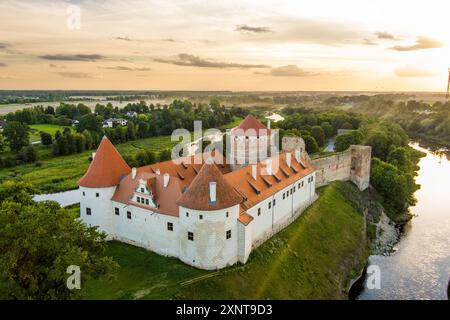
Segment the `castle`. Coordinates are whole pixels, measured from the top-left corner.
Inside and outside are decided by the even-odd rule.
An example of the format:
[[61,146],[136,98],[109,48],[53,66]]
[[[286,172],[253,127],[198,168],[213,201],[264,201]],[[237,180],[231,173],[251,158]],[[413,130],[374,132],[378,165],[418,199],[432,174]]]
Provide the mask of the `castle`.
[[317,167],[305,152],[303,138],[284,137],[282,151],[271,152],[255,161],[254,152],[249,149],[249,140],[264,146],[273,139],[273,132],[249,115],[239,126],[231,130],[230,139],[235,145],[231,152],[231,161],[225,161],[220,153],[198,154],[136,168],[130,168],[109,140],[104,136],[86,173],[78,182],[80,193],[80,217],[88,225],[97,227],[108,234],[108,238],[139,246],[163,255],[175,257],[190,265],[203,269],[219,269],[238,262],[245,263],[253,249],[293,221],[317,198],[316,187],[337,179],[354,181],[361,190],[368,186],[370,162],[370,147],[352,146],[348,152],[335,159],[319,162]]

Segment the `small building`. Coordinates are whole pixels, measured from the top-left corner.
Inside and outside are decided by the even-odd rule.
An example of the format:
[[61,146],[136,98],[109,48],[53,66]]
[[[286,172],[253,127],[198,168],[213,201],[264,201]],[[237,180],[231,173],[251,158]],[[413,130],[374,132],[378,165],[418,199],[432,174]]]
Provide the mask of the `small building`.
[[127,113],[126,111],[126,116],[130,117],[131,118],[136,118],[138,117],[138,113],[134,111],[128,111]]
[[111,128],[117,126],[126,126],[128,122],[126,119],[120,118],[109,118],[103,122],[103,128]]

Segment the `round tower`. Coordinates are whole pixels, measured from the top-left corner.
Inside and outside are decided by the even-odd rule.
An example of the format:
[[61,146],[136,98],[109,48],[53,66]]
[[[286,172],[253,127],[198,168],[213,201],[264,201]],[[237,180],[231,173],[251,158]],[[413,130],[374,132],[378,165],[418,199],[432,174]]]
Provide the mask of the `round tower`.
[[93,155],[92,161],[86,173],[78,182],[80,193],[80,217],[88,226],[99,226],[99,229],[106,232],[110,237],[114,236],[114,230],[112,222],[112,218],[114,214],[111,199],[120,180],[130,172],[130,168],[110,141],[106,136],[104,136],[97,150]]
[[179,206],[180,240],[180,259],[190,265],[209,270],[219,269],[238,262],[238,232],[237,223],[239,216],[240,204],[243,200],[242,196],[229,184],[225,180],[222,174],[215,164],[205,163],[188,188],[180,197],[177,202]]

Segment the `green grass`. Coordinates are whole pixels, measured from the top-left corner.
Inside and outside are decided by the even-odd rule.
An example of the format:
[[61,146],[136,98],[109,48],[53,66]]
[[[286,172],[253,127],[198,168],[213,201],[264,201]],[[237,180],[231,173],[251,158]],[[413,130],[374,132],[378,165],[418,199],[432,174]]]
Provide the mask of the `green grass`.
[[141,298],[150,299],[166,299],[174,295],[178,289],[180,282],[200,276],[207,272],[200,270],[188,266],[177,259],[164,257],[137,247],[116,242],[109,242],[108,247],[107,254],[113,256],[115,260],[120,266],[116,279],[111,281],[105,280],[92,280],[87,282],[85,299],[137,299]]
[[[128,245],[115,242],[110,243],[108,252],[121,266],[117,279],[111,282],[95,280],[88,282],[86,299],[131,299],[135,298],[152,299],[168,299],[172,298],[193,299],[345,299],[347,295],[347,287],[351,274],[365,262],[367,257],[367,248],[363,231],[363,217],[345,197],[342,190],[350,182],[336,182],[321,189],[319,199],[293,223],[254,251],[246,265],[238,265],[221,270],[217,275],[186,286],[180,286],[180,282],[208,273],[183,264],[176,259],[162,257],[150,252]],[[354,192],[359,192],[355,186]]]
[[[25,164],[10,168],[4,168],[0,169],[0,179],[21,179],[32,183],[40,189],[41,193],[45,193],[63,191],[73,189],[77,187],[76,182],[86,171],[90,163],[88,159],[94,150],[86,151],[82,153],[64,156],[55,157],[51,155],[51,147],[39,146],[38,149],[41,165],[37,166],[34,164]],[[170,148],[173,144],[170,139],[170,136],[160,136],[127,142],[116,146],[119,152],[123,155],[134,155],[142,148],[150,149],[154,151],[160,151],[166,148]]]
[[[50,134],[51,134],[53,138],[58,130],[62,133],[65,127],[63,126],[52,124],[35,124],[33,125],[28,125],[31,129],[30,136],[30,141],[32,142],[39,141],[41,140],[40,135],[40,131],[46,132]],[[72,130],[72,131],[74,130],[70,127],[66,127]]]

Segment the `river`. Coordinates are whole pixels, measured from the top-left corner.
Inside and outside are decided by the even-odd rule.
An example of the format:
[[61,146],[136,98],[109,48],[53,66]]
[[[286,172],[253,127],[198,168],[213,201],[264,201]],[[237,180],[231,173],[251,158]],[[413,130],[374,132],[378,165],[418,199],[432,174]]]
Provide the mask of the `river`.
[[373,255],[369,259],[369,265],[377,265],[380,270],[381,285],[379,289],[368,289],[366,282],[357,299],[364,300],[392,299],[396,300],[423,299],[447,299],[447,286],[450,274],[450,162],[444,154],[434,154],[430,151],[414,144],[413,147],[426,153],[426,157],[422,158],[419,163],[420,168],[416,181],[422,186],[415,194],[418,203],[410,210],[416,216],[406,225],[400,241],[396,246],[394,252],[388,256]]

